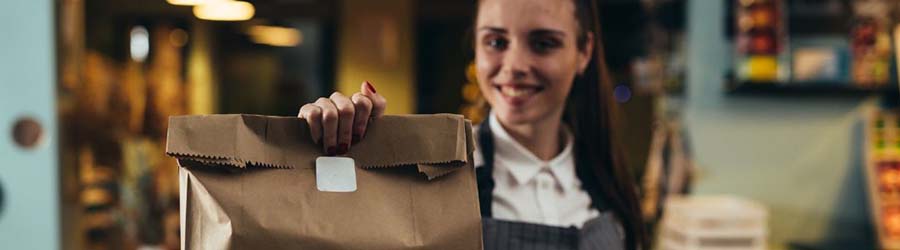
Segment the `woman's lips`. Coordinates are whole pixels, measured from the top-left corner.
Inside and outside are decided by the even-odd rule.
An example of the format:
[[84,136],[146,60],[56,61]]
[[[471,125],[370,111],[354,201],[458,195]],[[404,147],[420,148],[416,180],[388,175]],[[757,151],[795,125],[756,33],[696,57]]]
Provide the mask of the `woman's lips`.
[[519,106],[525,104],[529,100],[536,94],[544,90],[543,86],[537,85],[513,84],[506,85],[494,85],[495,88],[500,94],[506,102],[514,106]]

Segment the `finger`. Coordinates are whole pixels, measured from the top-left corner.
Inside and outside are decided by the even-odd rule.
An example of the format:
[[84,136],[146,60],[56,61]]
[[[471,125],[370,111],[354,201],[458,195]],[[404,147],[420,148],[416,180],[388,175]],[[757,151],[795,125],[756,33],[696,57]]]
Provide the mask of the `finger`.
[[313,104],[307,104],[302,106],[298,115],[298,116],[306,121],[308,125],[311,137],[316,144],[320,143],[322,136],[322,123],[321,125],[322,112],[321,108]]
[[373,107],[371,113],[371,118],[377,118],[381,117],[384,113],[386,106],[386,99],[382,96],[376,92],[374,85],[367,81],[364,81],[361,86],[361,93],[372,101]]
[[337,152],[337,135],[339,114],[337,108],[331,100],[327,98],[319,98],[314,104],[320,108],[321,108],[322,140],[323,148],[328,155],[335,155]]
[[361,93],[355,93],[351,98],[351,100],[355,106],[356,114],[354,120],[353,135],[353,139],[354,143],[360,141],[358,140],[364,137],[368,122],[373,106],[372,101]]
[[337,150],[337,154],[342,155],[347,153],[352,140],[352,135],[355,112],[355,107],[351,100],[342,94],[335,91],[330,98],[336,107],[339,115],[337,139],[338,145]]

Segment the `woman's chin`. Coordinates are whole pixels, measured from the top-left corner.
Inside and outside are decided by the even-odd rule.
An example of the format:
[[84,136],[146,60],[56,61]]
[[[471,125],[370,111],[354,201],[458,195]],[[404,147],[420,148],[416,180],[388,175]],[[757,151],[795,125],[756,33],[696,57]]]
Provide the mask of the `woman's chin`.
[[532,112],[529,112],[529,110],[523,110],[506,109],[502,110],[494,110],[496,117],[501,120],[502,123],[509,125],[527,124],[534,123],[538,116]]

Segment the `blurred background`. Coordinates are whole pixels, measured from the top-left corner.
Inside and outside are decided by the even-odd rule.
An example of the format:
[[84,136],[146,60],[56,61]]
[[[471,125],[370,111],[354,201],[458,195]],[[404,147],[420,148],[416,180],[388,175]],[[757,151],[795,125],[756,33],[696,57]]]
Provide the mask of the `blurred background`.
[[[461,113],[476,121],[484,118],[472,74],[471,28],[476,1],[442,0],[0,0],[0,7],[0,89],[0,241],[5,249],[179,249],[178,165],[164,154],[167,119],[171,115],[237,113],[294,116],[302,104],[337,91],[355,93],[363,80],[371,81],[390,102],[387,114]],[[613,73],[616,99],[623,111],[622,127],[628,162],[640,185],[643,212],[652,231],[656,249],[900,249],[900,123],[898,119],[897,49],[900,42],[900,0],[599,0],[605,54]]]

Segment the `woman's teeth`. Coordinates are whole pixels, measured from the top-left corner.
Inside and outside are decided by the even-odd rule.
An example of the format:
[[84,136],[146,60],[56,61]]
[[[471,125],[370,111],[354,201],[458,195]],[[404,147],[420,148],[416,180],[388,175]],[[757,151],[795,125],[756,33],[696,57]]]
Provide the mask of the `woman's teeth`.
[[502,87],[498,87],[501,91],[502,94],[511,97],[517,97],[529,95],[534,93],[537,92],[537,88],[529,87],[523,88],[519,88],[500,86]]

